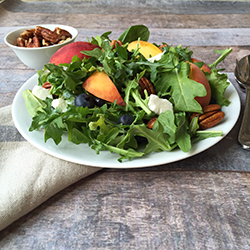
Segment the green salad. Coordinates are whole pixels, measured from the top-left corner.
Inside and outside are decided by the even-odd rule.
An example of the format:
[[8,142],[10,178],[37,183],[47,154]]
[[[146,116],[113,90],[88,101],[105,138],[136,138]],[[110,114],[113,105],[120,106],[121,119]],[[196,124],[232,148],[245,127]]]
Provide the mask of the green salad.
[[[43,69],[38,71],[38,84],[34,87],[47,94],[42,97],[36,94],[36,90],[24,90],[23,95],[28,112],[32,117],[32,122],[28,131],[43,130],[45,142],[51,138],[57,146],[62,141],[62,136],[66,135],[71,143],[77,144],[86,143],[98,154],[103,150],[118,154],[118,161],[129,160],[147,155],[153,152],[169,151],[180,148],[183,152],[188,152],[196,141],[202,140],[211,137],[221,136],[224,131],[212,130],[199,130],[198,117],[190,118],[192,113],[202,113],[202,107],[195,98],[204,96],[208,93],[202,84],[189,78],[190,70],[190,64],[193,52],[186,47],[165,45],[161,49],[162,53],[161,57],[155,60],[149,60],[140,52],[139,41],[149,41],[149,29],[143,25],[129,27],[118,39],[122,44],[111,45],[110,31],[94,38],[89,38],[88,42],[97,45],[95,49],[81,52],[89,57],[81,59],[75,54],[70,63],[65,63],[57,65],[51,63],[45,64]],[[217,65],[230,53],[232,49],[226,49],[222,51],[214,51],[218,54],[218,58],[213,64],[208,64],[212,72],[204,72],[211,89],[211,102],[227,107],[231,102],[224,98],[224,93],[229,84],[226,74],[221,73],[222,69],[217,69]],[[112,82],[125,104],[118,104],[118,99],[112,102],[104,99],[86,90],[83,84],[96,72],[104,72]],[[149,104],[151,94],[140,86],[139,82],[142,78],[147,79],[152,85],[155,91],[155,96],[161,101],[166,101],[169,108],[159,112],[152,108]],[[138,47],[128,52],[128,45],[134,41],[138,41]],[[156,118],[153,127],[149,128],[147,124],[152,118]],[[100,88],[105,92],[105,82],[99,81]],[[205,64],[199,61],[194,63],[200,68]],[[160,101],[158,109],[162,109]],[[158,48],[161,45],[155,44]]]

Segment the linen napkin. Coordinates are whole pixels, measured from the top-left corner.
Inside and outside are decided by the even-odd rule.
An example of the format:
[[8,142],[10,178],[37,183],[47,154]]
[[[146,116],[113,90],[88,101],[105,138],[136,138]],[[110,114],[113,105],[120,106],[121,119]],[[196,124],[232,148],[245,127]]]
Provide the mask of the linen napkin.
[[43,152],[37,149],[28,142],[24,140],[15,127],[12,120],[11,109],[11,105],[0,109],[0,230],[2,230],[13,222],[29,212],[58,192],[81,179],[102,169],[73,163],[58,159]]

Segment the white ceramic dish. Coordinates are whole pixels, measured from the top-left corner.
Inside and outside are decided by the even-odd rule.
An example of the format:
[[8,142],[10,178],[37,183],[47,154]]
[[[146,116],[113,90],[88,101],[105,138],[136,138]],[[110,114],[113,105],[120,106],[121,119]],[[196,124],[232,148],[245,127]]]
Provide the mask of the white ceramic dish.
[[224,136],[207,139],[194,144],[191,150],[187,154],[178,149],[170,152],[165,152],[153,153],[142,158],[134,159],[131,161],[125,161],[121,164],[116,160],[120,157],[116,154],[112,154],[108,151],[104,151],[97,155],[94,150],[90,149],[87,144],[76,145],[68,141],[66,136],[64,136],[62,142],[57,146],[51,139],[44,143],[44,133],[41,131],[28,132],[32,120],[27,111],[24,100],[21,93],[26,89],[32,89],[37,83],[37,75],[34,75],[20,88],[15,97],[13,102],[12,111],[13,118],[15,125],[24,138],[40,150],[61,159],[80,164],[108,168],[133,168],[146,167],[170,163],[190,157],[199,153],[213,146],[226,136],[234,126],[239,116],[240,110],[240,100],[236,90],[232,84],[227,88],[225,95],[232,103],[227,107],[222,107],[226,115],[223,121],[212,129],[215,130],[222,130]]
[[[55,24],[37,24],[39,25],[35,25],[23,27],[15,30],[9,33],[5,36],[4,40],[7,45],[12,48],[12,49],[20,60],[26,65],[31,68],[38,70],[43,68],[44,64],[48,63],[51,57],[57,50],[66,45],[70,43],[74,42],[78,34],[78,31],[74,28],[70,26]],[[19,47],[15,44],[17,44],[17,39],[24,30],[28,30],[34,28],[36,28],[36,26],[43,26],[41,27],[47,28],[53,31],[56,27],[66,30],[72,35],[72,39],[63,43],[45,47],[31,48]]]

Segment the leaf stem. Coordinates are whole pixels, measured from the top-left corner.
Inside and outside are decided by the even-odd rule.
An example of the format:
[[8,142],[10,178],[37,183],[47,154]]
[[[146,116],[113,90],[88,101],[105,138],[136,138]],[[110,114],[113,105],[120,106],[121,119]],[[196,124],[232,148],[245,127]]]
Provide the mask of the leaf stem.
[[221,55],[214,63],[210,64],[209,65],[210,68],[215,68],[220,62],[224,60],[227,56],[228,55],[232,52],[232,48],[228,49],[226,49]]

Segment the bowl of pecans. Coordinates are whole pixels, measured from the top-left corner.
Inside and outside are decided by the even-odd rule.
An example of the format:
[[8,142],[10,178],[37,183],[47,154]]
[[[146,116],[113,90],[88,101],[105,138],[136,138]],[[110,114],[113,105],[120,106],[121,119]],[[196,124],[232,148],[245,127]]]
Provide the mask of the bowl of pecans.
[[31,68],[38,70],[43,69],[44,64],[48,63],[52,55],[59,49],[65,45],[74,42],[79,32],[74,28],[69,26],[64,25],[48,24],[40,24],[42,25],[29,26],[20,28],[9,33],[5,36],[4,40],[7,45],[12,48],[12,49],[20,60],[26,65]]

